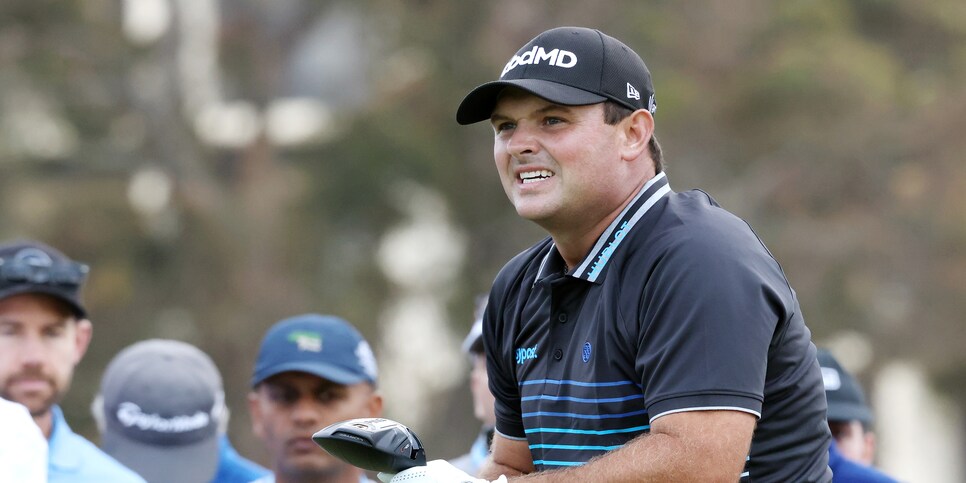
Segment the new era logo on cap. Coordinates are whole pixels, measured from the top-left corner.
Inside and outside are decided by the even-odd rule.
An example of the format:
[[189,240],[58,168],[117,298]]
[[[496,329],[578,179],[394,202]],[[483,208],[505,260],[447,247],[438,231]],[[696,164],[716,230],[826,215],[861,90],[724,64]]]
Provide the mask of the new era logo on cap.
[[626,86],[627,88],[627,98],[631,99],[640,100],[641,97],[640,92],[629,83],[628,82]]

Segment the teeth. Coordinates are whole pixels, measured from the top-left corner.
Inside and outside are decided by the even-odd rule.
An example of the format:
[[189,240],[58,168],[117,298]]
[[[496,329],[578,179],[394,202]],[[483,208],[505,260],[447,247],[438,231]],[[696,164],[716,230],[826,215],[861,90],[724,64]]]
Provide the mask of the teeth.
[[542,180],[553,176],[554,175],[551,171],[547,170],[538,170],[536,171],[523,172],[519,175],[520,179],[525,183],[530,183]]

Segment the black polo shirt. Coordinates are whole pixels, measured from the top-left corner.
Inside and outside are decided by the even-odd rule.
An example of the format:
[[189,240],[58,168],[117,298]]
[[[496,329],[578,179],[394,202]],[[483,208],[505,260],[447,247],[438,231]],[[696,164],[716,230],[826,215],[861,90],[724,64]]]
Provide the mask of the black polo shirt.
[[663,172],[649,182],[600,238],[583,262],[569,273],[549,237],[511,260],[495,279],[484,320],[484,338],[491,389],[496,398],[497,432],[511,439],[527,439],[537,470],[582,464],[590,458],[622,446],[637,435],[648,432],[652,420],[674,412],[724,409],[750,413],[759,418],[742,481],[831,481],[828,460],[829,430],[825,419],[826,405],[820,368],[795,295],[778,264],[750,227],[701,191],[674,193]]

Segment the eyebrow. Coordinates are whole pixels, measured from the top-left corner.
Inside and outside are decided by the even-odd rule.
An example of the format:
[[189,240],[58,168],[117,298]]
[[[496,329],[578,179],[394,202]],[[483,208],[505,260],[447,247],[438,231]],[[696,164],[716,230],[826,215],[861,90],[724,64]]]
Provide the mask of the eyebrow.
[[[572,112],[571,106],[561,105],[562,104],[549,103],[549,104],[534,111],[534,114],[545,114],[557,111],[567,114]],[[512,119],[507,116],[494,112],[490,118],[490,122],[492,123],[500,121],[512,121]]]

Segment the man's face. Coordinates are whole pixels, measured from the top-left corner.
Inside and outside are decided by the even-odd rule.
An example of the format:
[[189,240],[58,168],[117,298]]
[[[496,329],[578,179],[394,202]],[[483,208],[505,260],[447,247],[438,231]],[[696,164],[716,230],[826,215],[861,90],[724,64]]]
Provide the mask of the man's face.
[[626,143],[624,124],[610,125],[604,122],[603,104],[584,106],[566,106],[555,104],[520,90],[508,88],[501,95],[490,118],[494,131],[494,158],[504,189],[519,215],[537,223],[552,232],[557,227],[590,229],[628,200],[641,185],[640,166],[634,166],[628,161],[622,148]]
[[873,465],[875,454],[875,435],[870,431],[866,431],[861,422],[856,420],[851,421],[830,421],[829,425],[839,451],[846,459],[869,466]]
[[78,321],[62,303],[49,296],[37,294],[22,294],[0,299],[0,396],[21,403],[36,417],[46,414],[52,405],[57,403],[68,390],[74,368],[85,352],[91,336],[91,326],[88,320]]
[[268,378],[249,395],[249,405],[255,434],[265,443],[271,455],[275,472],[288,475],[290,479],[311,477],[318,478],[333,478],[350,467],[318,447],[311,438],[315,432],[333,423],[349,419],[380,416],[382,408],[381,398],[367,382],[348,386],[335,383],[310,374],[299,372],[286,372]]

